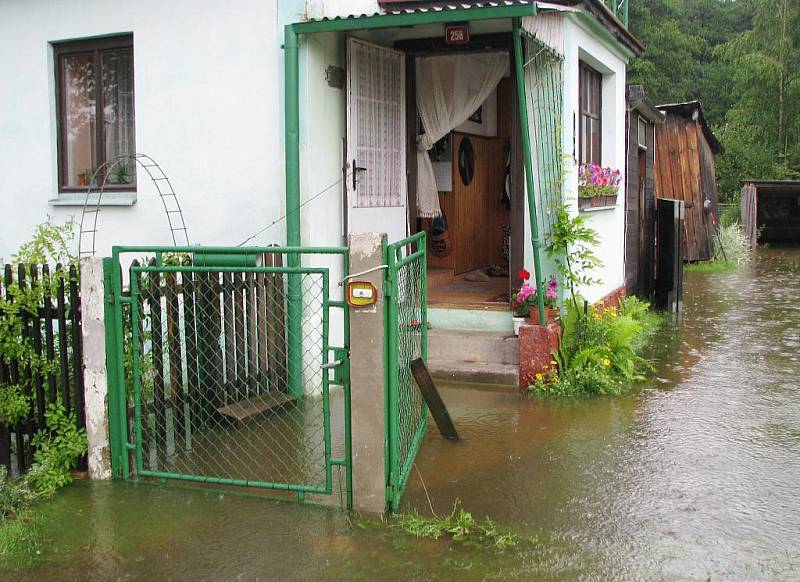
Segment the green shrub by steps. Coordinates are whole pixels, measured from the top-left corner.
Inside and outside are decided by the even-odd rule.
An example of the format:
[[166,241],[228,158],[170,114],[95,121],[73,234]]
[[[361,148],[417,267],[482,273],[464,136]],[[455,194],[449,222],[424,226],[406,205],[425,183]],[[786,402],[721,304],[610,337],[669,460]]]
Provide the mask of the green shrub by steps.
[[593,306],[587,313],[568,305],[566,313],[562,320],[562,334],[560,346],[553,354],[553,367],[533,378],[528,393],[533,396],[619,395],[638,380],[644,379],[646,373],[652,371],[652,365],[639,355],[652,335],[659,326],[662,319],[649,309],[649,304],[634,297],[622,299],[619,308],[607,307],[601,304]]

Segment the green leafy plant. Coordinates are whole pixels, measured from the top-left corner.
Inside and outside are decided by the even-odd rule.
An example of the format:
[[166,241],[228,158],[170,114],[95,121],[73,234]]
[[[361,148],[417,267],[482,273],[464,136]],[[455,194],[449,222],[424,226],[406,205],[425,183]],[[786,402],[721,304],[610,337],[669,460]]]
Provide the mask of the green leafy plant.
[[715,246],[714,260],[729,262],[738,265],[749,262],[752,254],[749,243],[741,231],[741,227],[737,224],[732,224],[728,226],[723,226],[719,231]]
[[72,244],[75,234],[75,220],[71,218],[62,224],[54,223],[49,215],[45,222],[35,226],[32,238],[27,242],[22,244],[16,253],[12,255],[11,260],[15,263],[37,264],[52,263],[73,264],[77,259],[72,251]]
[[34,486],[34,481],[41,472],[41,468],[34,468],[21,477],[14,479],[10,478],[5,465],[0,465],[0,519],[15,519],[23,515],[30,505],[42,495]]
[[[5,288],[6,294],[0,300],[0,360],[7,364],[16,363],[19,370],[20,383],[0,386],[0,420],[9,424],[14,424],[23,418],[29,408],[30,402],[27,394],[33,393],[33,379],[57,372],[56,362],[48,360],[36,351],[32,338],[26,333],[29,318],[37,314],[46,297],[53,296],[56,289],[69,278],[69,270],[52,270],[48,277],[41,276],[36,285],[19,286],[18,281]],[[35,227],[31,240],[23,244],[12,257],[13,262],[23,264],[60,263],[65,266],[75,261],[70,249],[75,225],[71,219],[63,224],[56,224],[48,217],[47,221]]]
[[597,232],[586,224],[588,218],[586,214],[579,214],[572,216],[566,206],[562,204],[556,207],[553,212],[554,216],[546,249],[546,253],[549,258],[555,259],[556,267],[565,285],[570,289],[573,304],[577,309],[576,288],[580,286],[587,286],[599,283],[599,279],[592,277],[591,272],[595,269],[601,267],[602,263],[594,253],[593,247],[600,243]]
[[44,495],[50,495],[59,488],[71,482],[72,478],[70,471],[76,467],[78,459],[87,452],[87,444],[86,433],[84,429],[78,429],[74,412],[68,415],[65,408],[61,402],[49,403],[45,414],[46,422],[46,429],[41,430],[34,436],[33,443],[36,448],[34,455],[35,467],[37,471],[34,480],[36,490]]
[[423,517],[416,513],[397,515],[396,520],[397,524],[406,532],[417,537],[422,537],[437,540],[443,537],[448,538],[455,542],[477,545],[494,551],[501,552],[508,550],[522,550],[524,545],[534,546],[538,544],[537,540],[531,537],[527,538],[520,536],[509,530],[500,527],[487,517],[483,520],[477,520],[461,506],[460,499],[455,499],[450,515],[442,517]]
[[562,319],[562,335],[559,348],[553,352],[552,366],[530,379],[529,393],[536,396],[619,395],[634,382],[645,378],[645,374],[652,370],[652,365],[640,355],[648,340],[660,324],[660,318],[649,310],[649,304],[634,297],[622,299],[619,308],[609,307],[602,304],[595,305],[585,312],[571,305]]
[[[19,371],[20,383],[0,385],[0,421],[12,424],[22,421],[32,408],[30,394],[35,394],[33,383],[35,379],[58,373],[56,362],[39,355],[28,332],[29,318],[36,316],[41,306],[53,296],[57,288],[69,281],[69,269],[53,270],[49,276],[42,275],[35,285],[20,286],[18,281],[5,288],[6,294],[0,300],[0,359],[6,364],[14,363]],[[32,439],[31,444],[34,448],[34,464],[28,472],[13,480],[4,473],[0,479],[0,502],[4,518],[18,516],[35,498],[48,495],[70,481],[70,471],[86,451],[86,431],[77,428],[75,414],[68,415],[63,405],[59,402],[48,404],[45,416],[45,426]],[[23,264],[59,263],[66,267],[75,260],[70,250],[74,232],[74,222],[54,224],[49,217],[46,222],[37,226],[30,241],[22,245],[12,257],[12,261]]]

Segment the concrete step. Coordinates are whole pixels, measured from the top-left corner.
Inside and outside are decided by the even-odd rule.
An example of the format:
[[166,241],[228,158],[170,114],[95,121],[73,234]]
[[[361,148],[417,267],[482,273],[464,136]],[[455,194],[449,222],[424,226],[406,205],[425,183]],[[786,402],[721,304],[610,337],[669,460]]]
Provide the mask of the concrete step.
[[439,361],[459,361],[467,363],[496,364],[519,366],[519,339],[512,334],[502,332],[490,331],[434,329],[428,330],[428,359]]
[[518,386],[518,365],[507,364],[466,362],[458,360],[435,360],[429,359],[427,365],[431,376],[437,380],[455,381],[482,384],[490,384],[512,386]]

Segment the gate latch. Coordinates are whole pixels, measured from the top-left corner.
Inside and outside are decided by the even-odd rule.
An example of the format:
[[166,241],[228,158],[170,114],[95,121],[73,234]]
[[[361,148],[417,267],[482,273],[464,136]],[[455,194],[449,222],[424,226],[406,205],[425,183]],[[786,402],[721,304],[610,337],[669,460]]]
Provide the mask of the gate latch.
[[332,347],[330,350],[333,356],[334,360],[330,362],[321,365],[322,370],[333,370],[333,376],[330,380],[330,384],[342,385],[346,384],[349,379],[349,353],[347,348]]

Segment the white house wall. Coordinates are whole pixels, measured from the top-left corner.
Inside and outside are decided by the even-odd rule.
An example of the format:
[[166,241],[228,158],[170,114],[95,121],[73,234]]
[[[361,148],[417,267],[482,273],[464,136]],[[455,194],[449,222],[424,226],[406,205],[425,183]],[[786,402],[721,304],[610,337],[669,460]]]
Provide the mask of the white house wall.
[[[49,201],[58,198],[57,182],[55,86],[51,42],[133,32],[135,91],[136,149],[153,157],[164,168],[180,198],[192,244],[237,244],[265,224],[284,214],[282,131],[278,63],[282,56],[277,38],[277,1],[243,0],[224,10],[201,9],[191,0],[124,2],[120,0],[4,0],[0,5],[0,66],[5,80],[0,87],[0,192],[3,196],[3,219],[0,231],[0,256],[7,258],[49,214],[59,221],[80,213],[81,208],[58,206]],[[164,213],[154,189],[140,171],[136,203],[129,207],[104,207],[99,218],[98,252],[106,254],[112,244],[168,244],[172,242]],[[279,223],[254,242],[265,243],[285,241],[284,223]]]
[[[619,169],[624,175],[625,153],[625,101],[626,57],[610,44],[600,39],[586,27],[577,14],[571,14],[560,19],[563,23],[563,77],[564,121],[562,133],[562,142],[565,154],[565,174],[564,193],[565,201],[573,213],[578,213],[577,151],[578,147],[577,123],[579,112],[579,61],[584,60],[603,74],[602,111],[602,165]],[[579,291],[588,301],[596,301],[624,285],[624,215],[625,185],[623,179],[615,207],[588,212],[588,225],[598,232],[601,243],[593,249],[604,265],[591,274],[602,282]],[[533,266],[532,247],[530,241],[530,225],[526,219],[525,264]],[[551,38],[562,38],[552,28],[553,20],[546,26]]]

